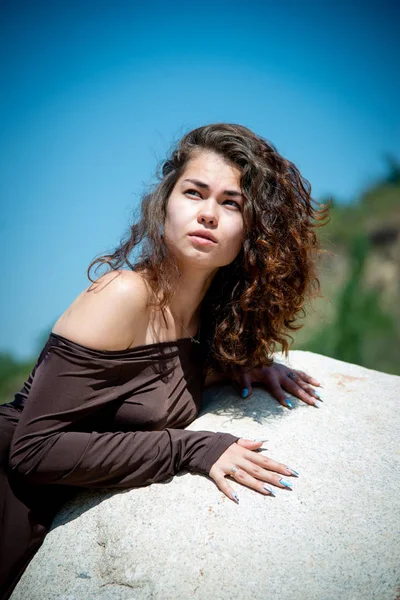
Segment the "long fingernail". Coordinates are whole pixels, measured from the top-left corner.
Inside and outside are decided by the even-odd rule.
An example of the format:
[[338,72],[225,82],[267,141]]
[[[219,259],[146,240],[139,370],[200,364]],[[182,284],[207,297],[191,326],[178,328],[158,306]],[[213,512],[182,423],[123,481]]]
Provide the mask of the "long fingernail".
[[292,484],[283,479],[281,479],[280,478],[279,483],[285,487],[290,488],[292,488]]
[[258,443],[262,442],[263,443],[268,441],[268,439],[251,439],[251,441],[260,442]]
[[323,400],[321,396],[318,392],[314,390],[314,394],[318,399],[319,400],[322,402],[323,402]]
[[241,392],[241,396],[242,398],[246,398],[247,397],[249,392],[247,388],[243,388]]
[[239,499],[238,495],[234,492],[232,492],[232,496],[234,500],[238,503],[239,503]]
[[286,467],[295,477],[299,477],[299,473],[295,470],[287,466]]
[[290,400],[291,399],[286,398],[285,401],[286,405],[291,409],[293,408],[293,406]]
[[265,485],[263,486],[264,490],[268,491],[274,498],[275,496],[275,495],[273,491],[269,486]]
[[320,408],[321,403],[322,404],[319,400],[315,400],[312,404],[312,406],[317,407],[315,408]]

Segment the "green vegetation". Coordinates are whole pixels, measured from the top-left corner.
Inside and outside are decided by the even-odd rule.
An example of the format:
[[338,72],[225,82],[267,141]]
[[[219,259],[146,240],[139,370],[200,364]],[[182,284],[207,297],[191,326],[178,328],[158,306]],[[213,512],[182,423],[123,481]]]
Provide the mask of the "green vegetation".
[[350,205],[333,204],[330,223],[320,231],[321,245],[329,251],[322,261],[321,281],[324,298],[317,301],[304,322],[304,327],[295,338],[293,349],[307,350],[393,374],[400,374],[400,167],[399,163],[388,157],[388,176],[376,183],[363,193],[358,202]]
[[[0,404],[4,404],[13,400],[16,393],[20,391],[33,368],[37,359],[37,355],[26,361],[19,361],[9,353],[0,353]],[[51,327],[40,335],[37,341],[37,354],[40,353],[51,331]]]
[[296,348],[306,350],[389,373],[400,374],[399,364],[400,348],[399,325],[392,313],[384,309],[380,291],[366,286],[363,282],[363,277],[370,248],[366,236],[354,237],[349,258],[351,262],[351,270],[347,281],[336,296],[336,311],[332,322],[318,330],[305,342],[299,344]]
[[[333,203],[330,223],[319,231],[321,246],[329,251],[321,263],[321,284],[324,297],[317,300],[305,321],[303,329],[296,335],[293,348],[307,350],[389,373],[400,374],[400,165],[392,157],[387,157],[387,176],[381,181],[375,183],[361,195],[358,201],[348,205]],[[29,361],[19,362],[11,354],[3,353],[0,357],[0,403],[11,401],[14,395],[22,386],[34,364],[36,357]],[[38,353],[47,339],[49,332],[41,336]]]
[[13,358],[11,354],[7,353],[0,353],[0,404],[12,401],[16,392],[20,390],[24,382],[28,376],[34,365],[33,361],[20,362]]

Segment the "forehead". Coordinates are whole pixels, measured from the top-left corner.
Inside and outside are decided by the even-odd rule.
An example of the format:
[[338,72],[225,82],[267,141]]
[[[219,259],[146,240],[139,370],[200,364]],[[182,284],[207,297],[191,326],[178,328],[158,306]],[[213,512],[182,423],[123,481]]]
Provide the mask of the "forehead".
[[228,184],[236,186],[240,189],[240,183],[241,173],[238,167],[229,163],[222,157],[216,153],[205,151],[196,153],[189,161],[182,175],[181,179],[188,177],[195,177],[199,179],[203,178],[206,183],[217,185],[219,184],[224,185]]

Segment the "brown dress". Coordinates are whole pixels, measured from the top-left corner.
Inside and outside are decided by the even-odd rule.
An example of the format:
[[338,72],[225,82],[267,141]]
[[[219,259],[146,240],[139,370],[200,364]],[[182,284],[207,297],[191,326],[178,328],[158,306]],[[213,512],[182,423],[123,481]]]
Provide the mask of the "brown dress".
[[143,486],[166,479],[183,470],[206,474],[224,451],[239,438],[228,433],[187,431],[182,429],[194,420],[200,409],[204,378],[204,357],[199,344],[194,344],[190,338],[139,346],[121,351],[103,351],[91,349],[56,334],[51,333],[28,380],[13,402],[0,407],[0,599],[8,598],[30,560],[41,544],[57,511],[78,488],[127,488]]

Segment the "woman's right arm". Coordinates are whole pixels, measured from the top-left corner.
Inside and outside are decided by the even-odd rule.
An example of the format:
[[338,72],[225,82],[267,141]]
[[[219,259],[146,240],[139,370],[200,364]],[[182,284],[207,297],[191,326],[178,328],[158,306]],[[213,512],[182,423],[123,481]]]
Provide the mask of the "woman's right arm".
[[[206,474],[213,478],[220,489],[233,499],[232,489],[225,478],[234,464],[240,467],[236,475],[241,482],[267,494],[257,477],[283,487],[272,470],[289,475],[286,467],[262,457],[253,451],[259,444],[225,433],[165,428],[161,431],[100,432],[93,431],[93,421],[100,412],[115,401],[114,387],[118,379],[119,364],[111,360],[98,360],[88,365],[87,358],[56,345],[50,347],[37,368],[28,399],[19,421],[10,450],[10,468],[34,484],[62,484],[93,488],[103,487],[124,488],[137,487],[163,480],[182,470]],[[134,338],[136,346],[142,344],[148,320],[146,289],[135,273],[132,278],[125,274],[119,279],[112,273],[100,285],[81,295],[59,320],[54,331],[60,335],[85,346],[100,350],[115,350],[128,348]]]
[[[181,470],[186,470],[207,474],[218,457],[239,438],[230,434],[167,428],[161,431],[96,432],[96,419],[108,407],[113,408],[113,401],[118,400],[118,394],[113,392],[118,379],[120,365],[117,361],[94,358],[88,362],[87,356],[58,345],[50,345],[48,352],[44,355],[36,371],[25,408],[22,412],[10,449],[10,467],[32,483],[47,484],[62,484],[87,487],[136,487],[163,480]],[[146,289],[136,274],[117,277],[112,272],[102,285],[80,295],[58,322],[55,333],[95,350],[113,350],[126,349],[135,339],[135,345],[142,345],[148,319]]]

